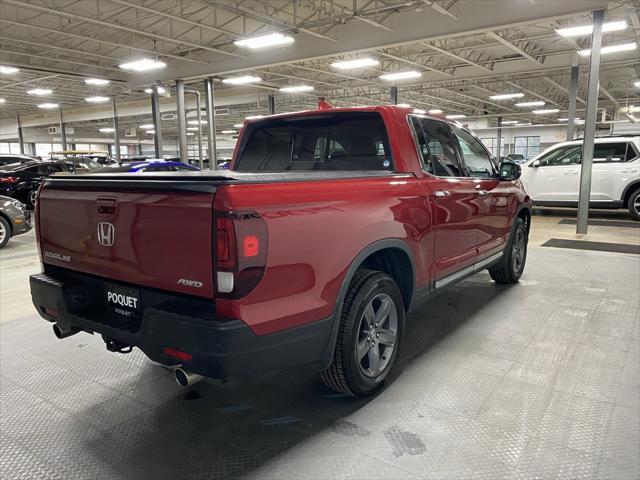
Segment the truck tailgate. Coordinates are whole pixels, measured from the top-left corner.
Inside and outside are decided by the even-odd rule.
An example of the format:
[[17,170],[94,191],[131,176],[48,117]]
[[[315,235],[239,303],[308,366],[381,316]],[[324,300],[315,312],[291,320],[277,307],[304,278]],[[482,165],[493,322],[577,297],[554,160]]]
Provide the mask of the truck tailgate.
[[72,270],[127,283],[210,298],[214,297],[212,257],[212,205],[215,193],[215,183],[191,189],[182,187],[180,180],[173,180],[162,189],[154,180],[147,186],[138,180],[134,186],[102,181],[86,181],[75,186],[74,181],[60,178],[47,181],[38,199],[38,230],[43,262]]

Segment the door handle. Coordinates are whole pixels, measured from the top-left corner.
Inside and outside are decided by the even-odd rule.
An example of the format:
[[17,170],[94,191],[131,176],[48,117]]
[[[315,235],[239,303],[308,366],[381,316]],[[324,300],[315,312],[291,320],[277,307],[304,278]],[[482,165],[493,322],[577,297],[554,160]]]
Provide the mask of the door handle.
[[578,171],[568,171],[563,173],[566,175],[577,175],[578,173]]
[[438,190],[434,192],[434,195],[437,197],[443,197],[450,196],[450,192],[447,190]]

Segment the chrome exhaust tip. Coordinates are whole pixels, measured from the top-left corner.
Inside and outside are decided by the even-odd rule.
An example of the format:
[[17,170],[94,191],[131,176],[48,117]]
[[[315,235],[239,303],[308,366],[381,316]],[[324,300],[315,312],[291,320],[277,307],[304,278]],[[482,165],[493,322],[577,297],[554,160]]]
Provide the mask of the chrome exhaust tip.
[[204,376],[183,370],[182,368],[176,368],[174,371],[174,376],[177,383],[183,387],[186,387],[194,385],[204,379]]
[[68,328],[64,327],[57,323],[53,325],[53,331],[55,335],[58,339],[63,339],[73,335],[79,332],[81,330],[74,328]]

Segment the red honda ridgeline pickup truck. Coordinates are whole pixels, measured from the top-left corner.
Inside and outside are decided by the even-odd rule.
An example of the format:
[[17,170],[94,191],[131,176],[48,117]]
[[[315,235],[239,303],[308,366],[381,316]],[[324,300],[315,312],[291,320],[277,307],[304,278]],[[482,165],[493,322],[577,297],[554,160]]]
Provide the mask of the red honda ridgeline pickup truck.
[[304,363],[315,363],[328,387],[352,395],[369,395],[382,386],[398,355],[407,313],[444,287],[486,268],[497,283],[516,283],[524,270],[530,221],[530,200],[519,181],[520,166],[505,161],[499,167],[477,137],[461,125],[393,105],[372,108],[327,109],[272,116],[244,123],[230,171],[179,173],[98,174],[49,177],[40,190],[37,205],[37,234],[44,272],[30,277],[33,303],[41,316],[54,324],[54,332],[60,339],[81,331],[101,333],[110,351],[127,352],[138,346],[153,360],[176,368],[176,379],[183,384],[205,377],[227,379]]

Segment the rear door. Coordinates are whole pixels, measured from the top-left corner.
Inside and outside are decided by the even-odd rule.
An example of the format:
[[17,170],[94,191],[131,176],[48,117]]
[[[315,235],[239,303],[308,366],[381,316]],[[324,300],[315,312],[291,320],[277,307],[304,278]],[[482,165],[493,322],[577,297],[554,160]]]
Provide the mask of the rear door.
[[447,124],[438,120],[417,116],[410,116],[410,120],[415,136],[424,174],[422,178],[426,193],[435,207],[434,218],[435,239],[433,257],[433,277],[437,287],[454,280],[459,273],[464,274],[473,264],[476,258],[476,240],[480,213],[474,179],[468,177],[456,153],[455,144]]
[[511,220],[509,216],[508,207],[515,193],[510,182],[500,182],[497,177],[498,170],[489,153],[479,139],[468,130],[454,125],[452,129],[456,137],[459,150],[469,175],[474,181],[474,190],[477,195],[476,203],[480,209],[480,217],[478,222],[477,241],[479,260],[501,251],[505,246],[510,230]]

